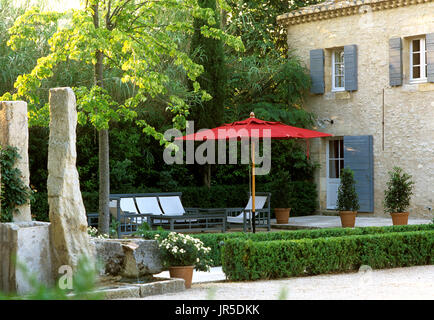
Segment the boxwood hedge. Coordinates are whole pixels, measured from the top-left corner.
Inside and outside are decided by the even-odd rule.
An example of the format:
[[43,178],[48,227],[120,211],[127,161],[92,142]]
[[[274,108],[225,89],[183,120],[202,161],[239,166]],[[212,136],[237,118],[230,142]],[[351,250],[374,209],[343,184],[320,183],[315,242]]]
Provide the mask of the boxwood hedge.
[[392,232],[313,238],[308,238],[288,240],[256,241],[249,239],[236,238],[227,240],[223,248],[223,270],[229,280],[249,280],[282,278],[294,276],[311,275],[356,270],[362,265],[368,265],[375,269],[434,264],[434,230],[423,230],[425,231]]
[[[391,226],[381,227],[369,227],[347,228],[333,228],[309,230],[281,231],[275,232],[247,233],[240,232],[226,233],[211,233],[193,234],[191,235],[203,241],[205,245],[211,247],[212,258],[214,262],[214,266],[222,265],[222,258],[221,249],[229,239],[235,239],[250,240],[254,242],[263,241],[285,240],[310,239],[340,237],[355,235],[379,234],[390,233],[415,231],[434,230],[434,224],[426,224],[422,225]],[[163,237],[167,235],[170,231],[146,231],[141,233],[141,236],[146,239],[153,239],[158,232]]]

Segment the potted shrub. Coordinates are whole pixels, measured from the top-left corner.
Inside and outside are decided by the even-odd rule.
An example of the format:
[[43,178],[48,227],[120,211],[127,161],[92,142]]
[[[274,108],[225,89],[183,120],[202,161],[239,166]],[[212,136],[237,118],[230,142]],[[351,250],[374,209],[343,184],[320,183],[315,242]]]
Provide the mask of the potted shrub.
[[355,223],[355,220],[359,206],[358,196],[356,192],[355,187],[354,172],[348,168],[344,168],[341,172],[340,183],[339,190],[338,188],[337,207],[341,220],[342,227],[354,227]]
[[291,207],[292,184],[287,173],[283,173],[273,181],[272,199],[272,203],[274,207],[274,211],[276,219],[277,224],[288,224]]
[[208,271],[212,260],[208,257],[211,249],[209,247],[205,247],[202,241],[187,235],[174,232],[170,232],[165,239],[158,234],[154,237],[159,243],[163,266],[169,269],[170,277],[173,278],[181,278],[185,280],[185,288],[191,288],[193,272],[194,269],[204,271]]
[[407,208],[409,207],[414,183],[411,176],[403,171],[401,167],[394,167],[392,171],[389,171],[389,180],[387,183],[387,188],[385,192],[384,206],[385,212],[389,213],[392,217],[393,225],[407,225],[409,212],[407,212]]

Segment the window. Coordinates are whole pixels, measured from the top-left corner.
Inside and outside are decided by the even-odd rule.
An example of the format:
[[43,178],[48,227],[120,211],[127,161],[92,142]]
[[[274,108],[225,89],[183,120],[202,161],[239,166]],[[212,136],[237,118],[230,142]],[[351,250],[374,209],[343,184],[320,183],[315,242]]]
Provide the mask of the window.
[[416,83],[421,82],[427,82],[427,52],[425,42],[425,38],[420,38],[418,39],[414,39],[410,41],[410,82]]
[[345,49],[342,48],[333,50],[332,59],[332,91],[344,91],[345,89],[344,68],[344,50]]
[[342,169],[344,168],[344,146],[343,139],[338,139],[340,140],[330,140],[329,143],[329,159],[328,157],[329,165],[329,176],[327,177],[334,179],[339,179],[341,170]]

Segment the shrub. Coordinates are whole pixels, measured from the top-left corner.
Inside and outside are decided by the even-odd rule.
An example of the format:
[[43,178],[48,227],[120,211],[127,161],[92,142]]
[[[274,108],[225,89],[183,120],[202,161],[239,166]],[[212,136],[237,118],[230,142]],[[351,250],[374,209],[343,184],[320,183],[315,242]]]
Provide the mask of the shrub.
[[[271,208],[276,208],[284,206],[289,206],[291,209],[291,216],[302,216],[314,214],[317,208],[318,201],[318,197],[315,183],[308,181],[288,181],[285,179],[280,179],[257,187],[257,192],[263,191],[271,193]],[[282,183],[286,183],[285,187],[282,187]]]
[[209,258],[209,253],[211,248],[204,246],[203,242],[196,238],[186,235],[174,232],[170,232],[167,236],[163,238],[157,233],[154,238],[158,240],[164,266],[166,267],[177,266],[189,266],[194,265],[196,270],[207,271],[209,270],[209,266],[212,262]]
[[22,173],[19,168],[13,167],[20,156],[16,147],[7,146],[3,148],[0,147],[0,170],[1,168],[0,177],[0,197],[1,201],[0,216],[0,222],[8,222],[12,221],[13,214],[17,211],[16,207],[24,204],[31,200],[33,192],[22,180]]
[[354,235],[339,237],[324,237],[313,239],[308,238],[295,240],[255,241],[237,238],[227,240],[223,248],[223,271],[230,280],[250,280],[280,278],[295,276],[312,275],[336,272],[345,272],[358,269],[362,265],[368,265],[375,269],[434,264],[434,258],[432,254],[434,247],[434,230],[427,231],[394,232],[379,234]]
[[314,214],[317,208],[318,202],[318,196],[316,187],[315,183],[307,181],[293,181],[291,205],[291,216],[301,216],[310,215]]
[[[375,227],[351,228],[333,228],[310,230],[304,230],[258,233],[246,233],[240,232],[226,233],[193,234],[190,236],[200,239],[206,246],[211,248],[210,257],[213,261],[212,266],[218,266],[222,265],[222,255],[221,248],[225,246],[226,241],[232,239],[237,239],[250,240],[255,242],[264,241],[287,240],[312,239],[324,238],[341,237],[355,235],[382,234],[390,233],[416,231],[427,231],[434,230],[434,224],[428,224],[424,225],[413,225],[397,226]],[[161,238],[165,238],[170,232],[165,230],[163,231],[144,231],[139,235],[146,239],[154,239],[156,234],[160,234]]]
[[82,194],[83,202],[87,212],[98,212],[98,198],[99,200],[98,192],[82,192]]
[[282,172],[274,181],[270,183],[272,196],[271,201],[273,208],[290,208],[293,203],[292,201],[293,195],[293,188],[295,184],[291,183],[289,174],[286,172]]
[[248,200],[248,193],[249,189],[247,185],[220,185],[216,186],[211,186],[211,188],[205,187],[182,187],[175,191],[182,191],[182,201],[185,207],[197,207],[201,208],[222,207],[242,207],[246,205]]
[[389,172],[389,180],[387,183],[387,188],[385,191],[385,197],[384,204],[385,212],[390,213],[405,212],[408,207],[410,203],[411,196],[414,183],[411,179],[412,177],[408,174],[403,171],[402,168],[394,167],[392,171]]
[[49,213],[48,196],[47,192],[34,192],[31,201],[31,210],[32,218],[37,221],[49,221]]
[[[237,237],[243,237],[244,233],[238,232],[236,233],[226,233],[204,234],[191,234],[192,237],[199,239],[203,242],[204,246],[211,248],[209,255],[210,260],[212,260],[211,266],[221,266],[221,247],[226,239]],[[140,234],[144,239],[153,240],[158,233],[161,239],[166,239],[171,232],[164,230],[158,231],[144,231]]]
[[340,185],[339,185],[337,201],[337,211],[356,211],[360,208],[357,194],[355,188],[356,181],[354,179],[354,172],[348,168],[344,168],[341,172]]

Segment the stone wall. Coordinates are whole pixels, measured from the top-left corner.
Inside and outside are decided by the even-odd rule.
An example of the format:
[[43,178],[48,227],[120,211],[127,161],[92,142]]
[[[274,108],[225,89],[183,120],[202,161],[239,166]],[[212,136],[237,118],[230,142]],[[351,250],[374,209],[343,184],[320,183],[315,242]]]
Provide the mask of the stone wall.
[[[307,109],[315,113],[319,119],[332,119],[335,123],[317,129],[337,136],[356,135],[372,135],[374,142],[374,195],[375,215],[384,215],[382,204],[389,170],[394,166],[399,166],[413,176],[415,181],[415,188],[410,210],[415,216],[428,217],[432,215],[425,207],[434,207],[434,83],[409,84],[408,48],[411,37],[434,32],[434,2],[423,2],[418,4],[384,10],[372,11],[369,5],[356,14],[336,16],[321,20],[307,22],[288,26],[288,47],[309,67],[309,50],[321,48],[325,49],[325,95],[310,95],[306,101]],[[354,92],[331,92],[331,53],[333,48],[353,44],[358,45],[358,90]],[[394,37],[403,37],[404,85],[399,87],[389,87],[389,39]],[[326,140],[312,139],[312,158],[319,161],[322,166],[316,177],[320,193],[320,210],[326,210]]]

